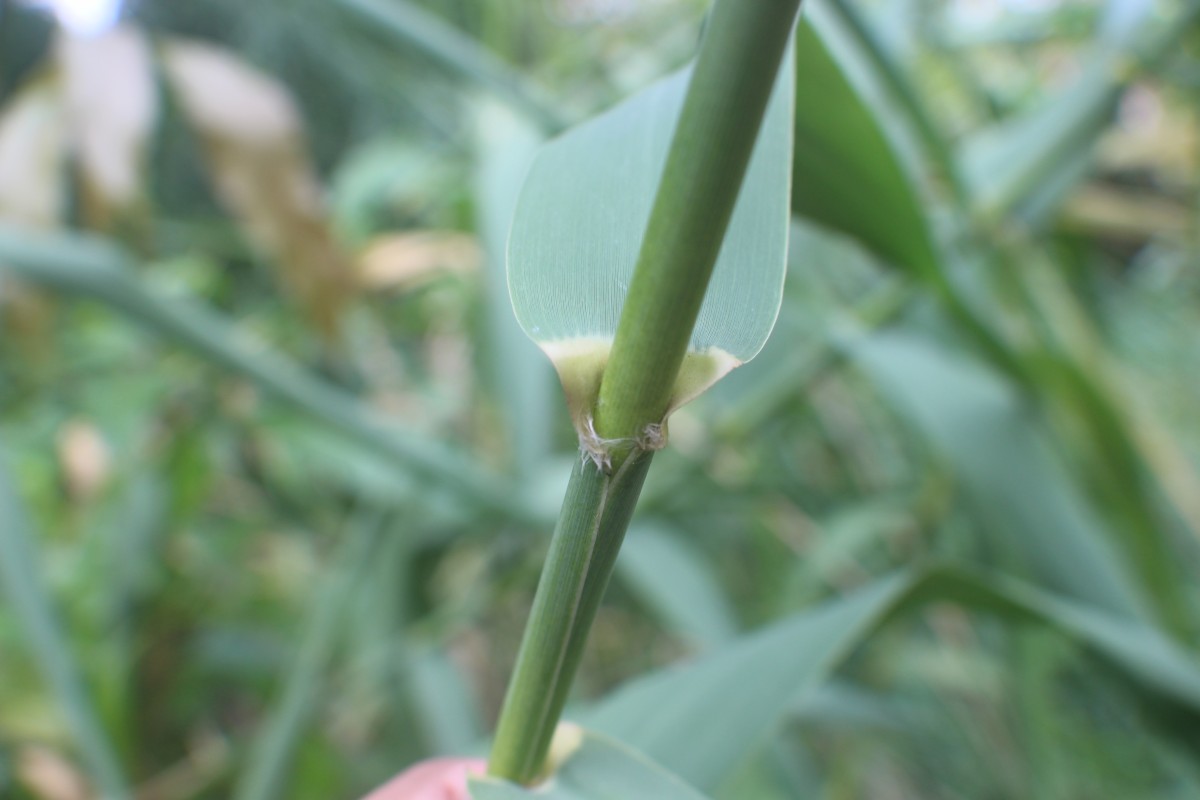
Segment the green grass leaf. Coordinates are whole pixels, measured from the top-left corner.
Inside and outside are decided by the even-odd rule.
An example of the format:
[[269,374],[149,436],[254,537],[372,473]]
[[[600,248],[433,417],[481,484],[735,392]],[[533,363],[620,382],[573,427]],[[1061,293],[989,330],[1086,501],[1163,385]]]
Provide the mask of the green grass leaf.
[[473,189],[478,228],[486,256],[486,287],[487,335],[481,346],[488,353],[488,374],[496,385],[509,428],[513,466],[524,475],[550,453],[552,428],[546,424],[553,406],[553,377],[537,348],[529,342],[513,319],[505,269],[506,246],[513,215],[524,177],[540,144],[540,136],[502,105],[481,101],[476,114],[476,160]]
[[482,467],[467,454],[412,431],[406,431],[336,387],[326,383],[282,355],[271,351],[262,343],[250,340],[230,321],[189,298],[167,294],[134,277],[126,254],[100,237],[73,235],[39,235],[0,226],[0,268],[46,288],[99,300],[160,335],[194,351],[215,364],[246,377],[265,390],[415,474],[453,488],[485,506],[525,521],[537,522],[520,496],[502,479]]
[[406,684],[413,705],[418,714],[422,733],[429,742],[431,753],[456,753],[468,751],[482,737],[483,727],[479,712],[475,705],[472,687],[460,668],[444,651],[433,649],[418,652],[415,647],[412,652],[400,654],[407,657],[408,663],[403,670]]
[[890,263],[920,275],[933,269],[937,256],[910,165],[902,159],[896,136],[907,124],[895,108],[884,100],[870,64],[845,26],[825,3],[808,7],[797,32],[795,147],[792,211],[853,237]]
[[1049,214],[1087,174],[1091,166],[1090,154],[1104,129],[1120,95],[1120,86],[1113,77],[1114,65],[1110,58],[1097,58],[1092,61],[1078,80],[1022,115],[982,130],[968,139],[961,151],[962,167],[979,213],[996,218],[1014,211],[1030,222]]
[[1164,711],[1166,721],[1179,723],[1182,737],[1200,721],[1200,670],[1191,657],[1152,627],[1009,579],[945,567],[885,577],[849,595],[826,602],[741,639],[735,644],[695,662],[655,673],[626,685],[592,709],[576,716],[590,727],[621,739],[701,790],[711,791],[767,739],[788,713],[830,676],[857,647],[884,625],[930,602],[953,602],[1016,622],[1042,624],[1081,644],[1112,667],[1147,704],[1148,711]]
[[562,739],[575,738],[568,746],[572,749],[544,785],[529,788],[494,778],[472,778],[470,795],[476,800],[526,800],[533,797],[542,800],[599,800],[645,798],[660,800],[703,800],[704,796],[648,759],[622,744],[605,736],[565,725],[556,734],[556,749]]
[[617,575],[668,629],[701,646],[716,646],[733,637],[737,628],[735,613],[708,563],[687,539],[660,526],[649,523],[635,524],[627,536],[617,563]]
[[[549,352],[564,342],[583,340],[603,343],[604,352],[614,335],[691,72],[686,69],[651,86],[616,107],[547,144],[535,160],[518,203],[509,242],[509,285],[516,317],[527,335]],[[778,80],[689,345],[697,353],[716,347],[741,363],[757,355],[773,326],[780,306],[786,262],[789,176],[786,168],[791,152],[792,71],[786,68]]]
[[0,456],[0,582],[8,599],[8,604],[65,718],[75,744],[79,749],[87,776],[104,800],[122,800],[132,797],[115,751],[98,717],[93,699],[69,645],[70,634],[65,630],[41,579],[43,572],[37,556],[31,524],[9,476],[4,460]]
[[1024,574],[1054,590],[1125,617],[1146,619],[1148,606],[1107,535],[1102,522],[1049,450],[1032,408],[1025,407],[1014,389],[994,373],[951,354],[926,341],[899,334],[882,334],[852,345],[851,356],[872,379],[895,408],[947,460],[973,508],[993,552],[1018,574]]

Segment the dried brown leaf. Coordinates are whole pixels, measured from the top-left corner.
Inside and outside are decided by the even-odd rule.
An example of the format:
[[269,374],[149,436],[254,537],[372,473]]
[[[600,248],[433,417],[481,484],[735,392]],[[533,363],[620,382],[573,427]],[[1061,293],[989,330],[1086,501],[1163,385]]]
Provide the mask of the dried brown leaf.
[[72,145],[77,156],[84,188],[87,214],[94,225],[105,226],[111,224],[113,217],[128,211],[140,201],[145,152],[157,118],[157,99],[149,48],[141,31],[120,26],[102,35],[84,38],[62,35],[56,43],[56,55],[62,79],[66,118]]
[[352,291],[353,283],[349,259],[334,238],[320,187],[305,149],[299,116],[286,90],[277,82],[224,50],[206,45],[173,41],[162,48],[162,58],[166,74],[185,114],[203,142],[217,191],[223,203],[239,220],[251,241],[279,264],[281,281],[321,330],[330,336],[335,332],[337,320]]
[[300,138],[301,126],[296,108],[284,87],[228,51],[208,44],[173,40],[162,47],[163,64],[173,88],[192,123],[203,136],[235,141],[247,149],[259,144],[264,150],[275,149],[281,142]]
[[1200,123],[1189,104],[1175,101],[1160,89],[1145,83],[1135,85],[1125,93],[1121,103],[1117,124],[1109,128],[1100,142],[1099,157],[1102,168],[1107,171],[1151,171],[1163,185],[1187,189],[1194,186],[1200,174]]
[[61,754],[47,747],[30,746],[20,749],[17,760],[16,771],[22,783],[32,791],[36,797],[46,800],[88,800],[91,796],[86,783],[78,769]]
[[4,108],[0,117],[0,221],[40,228],[50,227],[58,221],[64,204],[62,177],[65,160],[64,121],[59,83],[55,75],[49,74],[29,84]]
[[1080,189],[1068,202],[1064,210],[1064,224],[1072,228],[1082,230],[1103,238],[1140,241],[1155,236],[1185,236],[1194,226],[1192,214],[1186,205],[1156,193],[1140,190],[1123,190],[1098,184],[1091,184]]
[[55,306],[51,295],[19,280],[11,275],[0,274],[0,335],[15,343],[25,362],[31,364],[43,358],[49,353]]
[[445,272],[456,273],[478,270],[482,262],[481,250],[475,238],[463,233],[451,231],[418,231],[384,235],[372,240],[360,254],[358,260],[358,272],[360,284],[367,289],[408,289]]
[[111,461],[109,449],[98,429],[90,423],[82,420],[71,420],[59,430],[57,445],[60,467],[68,494],[77,502],[85,501],[95,496],[105,485],[111,472]]

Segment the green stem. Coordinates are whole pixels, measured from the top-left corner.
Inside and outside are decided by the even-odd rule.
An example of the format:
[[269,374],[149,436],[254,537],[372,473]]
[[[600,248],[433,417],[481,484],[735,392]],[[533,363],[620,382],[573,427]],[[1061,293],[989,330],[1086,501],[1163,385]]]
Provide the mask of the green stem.
[[700,50],[617,329],[610,359],[602,380],[595,416],[596,431],[606,439],[635,440],[643,436],[646,426],[662,423],[711,276],[743,179],[782,58],[791,36],[800,0],[717,0]]
[[526,784],[538,777],[583,652],[587,634],[598,609],[653,455],[642,451],[609,475],[591,459],[579,458],[573,470],[519,652],[514,674],[502,708],[489,764],[490,774]]
[[[601,387],[596,413],[596,429],[604,438],[640,441],[648,425],[662,422],[722,242],[793,27],[800,0],[717,0],[690,82]],[[581,457],[573,471],[498,724],[489,767],[492,775],[528,784],[542,773],[550,743],[653,454],[631,443],[602,467],[593,458]]]

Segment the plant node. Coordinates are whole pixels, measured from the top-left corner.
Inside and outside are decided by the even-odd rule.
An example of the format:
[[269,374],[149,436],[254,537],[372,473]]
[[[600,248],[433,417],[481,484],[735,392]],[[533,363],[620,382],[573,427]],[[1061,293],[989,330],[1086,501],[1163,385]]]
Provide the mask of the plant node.
[[581,459],[595,464],[599,469],[607,474],[612,472],[614,455],[661,450],[666,446],[668,440],[666,422],[647,424],[639,436],[631,438],[606,438],[599,435],[595,429],[594,416],[588,413],[582,420],[583,424],[577,428]]

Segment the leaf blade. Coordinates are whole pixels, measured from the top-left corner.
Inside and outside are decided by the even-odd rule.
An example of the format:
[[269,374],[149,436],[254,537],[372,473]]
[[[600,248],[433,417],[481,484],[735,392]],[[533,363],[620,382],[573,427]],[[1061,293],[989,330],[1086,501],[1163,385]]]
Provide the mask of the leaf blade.
[[1165,711],[1165,722],[1175,715],[1182,717],[1181,740],[1187,744],[1189,725],[1200,723],[1200,670],[1194,661],[1155,628],[1009,578],[945,567],[934,567],[923,571],[891,574],[845,597],[834,599],[745,637],[727,649],[681,667],[669,668],[633,681],[578,717],[591,728],[620,739],[703,791],[711,791],[782,721],[788,708],[804,700],[860,644],[881,627],[931,601],[950,601],[1020,622],[1044,624],[1087,646],[1127,678],[1151,711]]
[[[509,287],[516,315],[527,335],[539,344],[572,339],[612,340],[691,72],[686,70],[659,81],[614,108],[546,145],[533,163],[517,206],[509,242]],[[790,117],[794,72],[786,67],[777,82],[690,344],[697,353],[716,346],[744,362],[760,350],[778,315],[786,260],[789,176],[779,165],[789,163],[792,151]]]
[[703,795],[644,756],[615,740],[597,733],[566,725],[559,728],[555,738],[581,737],[571,745],[574,749],[542,785],[530,788],[492,778],[471,778],[471,796],[477,800],[522,800],[526,798],[539,798],[543,800],[602,800],[606,798],[655,798],[659,800],[703,800]]
[[114,748],[107,738],[77,662],[69,645],[69,635],[63,628],[44,585],[38,579],[41,574],[27,514],[14,488],[4,459],[0,456],[0,579],[16,617],[64,715],[92,780],[107,800],[121,800],[132,797]]

